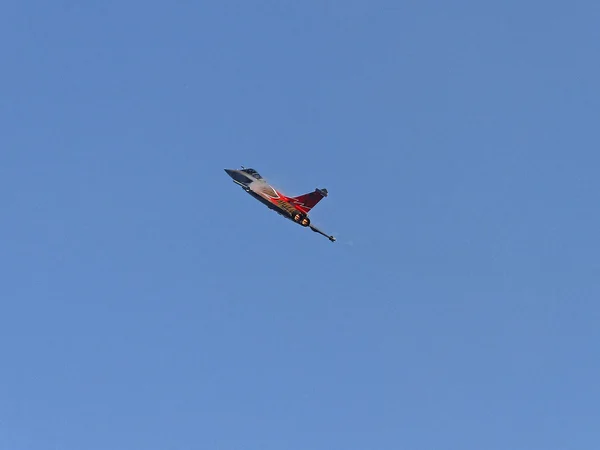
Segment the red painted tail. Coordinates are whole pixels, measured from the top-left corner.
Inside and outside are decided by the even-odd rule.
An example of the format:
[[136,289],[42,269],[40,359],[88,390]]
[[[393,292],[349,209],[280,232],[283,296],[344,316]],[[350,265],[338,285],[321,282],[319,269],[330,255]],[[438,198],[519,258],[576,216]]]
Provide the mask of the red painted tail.
[[328,195],[327,189],[317,189],[310,193],[306,194],[296,197],[291,198],[290,200],[297,208],[306,213],[307,213],[322,199]]

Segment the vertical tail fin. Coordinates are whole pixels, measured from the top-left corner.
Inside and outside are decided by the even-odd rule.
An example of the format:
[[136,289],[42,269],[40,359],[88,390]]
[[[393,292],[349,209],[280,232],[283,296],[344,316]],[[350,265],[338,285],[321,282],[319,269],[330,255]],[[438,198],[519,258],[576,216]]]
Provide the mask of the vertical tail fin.
[[321,189],[317,188],[315,191],[296,197],[290,199],[293,204],[299,209],[306,213],[307,213],[322,199],[328,195],[327,189]]

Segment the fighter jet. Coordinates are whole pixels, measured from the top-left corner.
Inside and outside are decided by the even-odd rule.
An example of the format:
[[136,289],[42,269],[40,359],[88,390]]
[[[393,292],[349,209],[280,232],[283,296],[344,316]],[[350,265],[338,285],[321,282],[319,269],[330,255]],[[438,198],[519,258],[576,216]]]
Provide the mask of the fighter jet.
[[224,169],[229,176],[250,195],[268,207],[284,217],[304,227],[308,227],[313,231],[318,233],[328,238],[331,242],[335,242],[336,238],[328,235],[311,224],[308,214],[312,208],[328,194],[326,189],[316,189],[312,192],[296,197],[287,197],[272,186],[254,169],[242,167],[240,170],[232,169]]

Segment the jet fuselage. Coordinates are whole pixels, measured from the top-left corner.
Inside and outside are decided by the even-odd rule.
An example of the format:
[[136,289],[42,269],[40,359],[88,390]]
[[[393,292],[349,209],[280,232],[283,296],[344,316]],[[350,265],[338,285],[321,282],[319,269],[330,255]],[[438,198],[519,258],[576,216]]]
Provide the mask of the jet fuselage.
[[335,238],[324,233],[312,225],[308,213],[320,200],[328,195],[327,189],[316,189],[312,192],[296,197],[288,197],[273,187],[254,169],[243,168],[239,170],[233,169],[224,169],[234,182],[243,188],[246,192],[269,208],[286,218],[304,227],[309,227],[314,231],[319,233],[327,237],[333,242]]

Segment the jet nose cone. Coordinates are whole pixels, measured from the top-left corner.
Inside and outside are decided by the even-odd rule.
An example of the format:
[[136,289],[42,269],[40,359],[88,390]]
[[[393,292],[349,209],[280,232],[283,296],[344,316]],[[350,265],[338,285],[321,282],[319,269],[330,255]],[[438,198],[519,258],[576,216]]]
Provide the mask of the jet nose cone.
[[228,169],[224,169],[224,170],[233,180],[235,182],[241,185],[247,186],[248,184],[252,183],[253,180],[247,176],[242,172],[238,170]]

